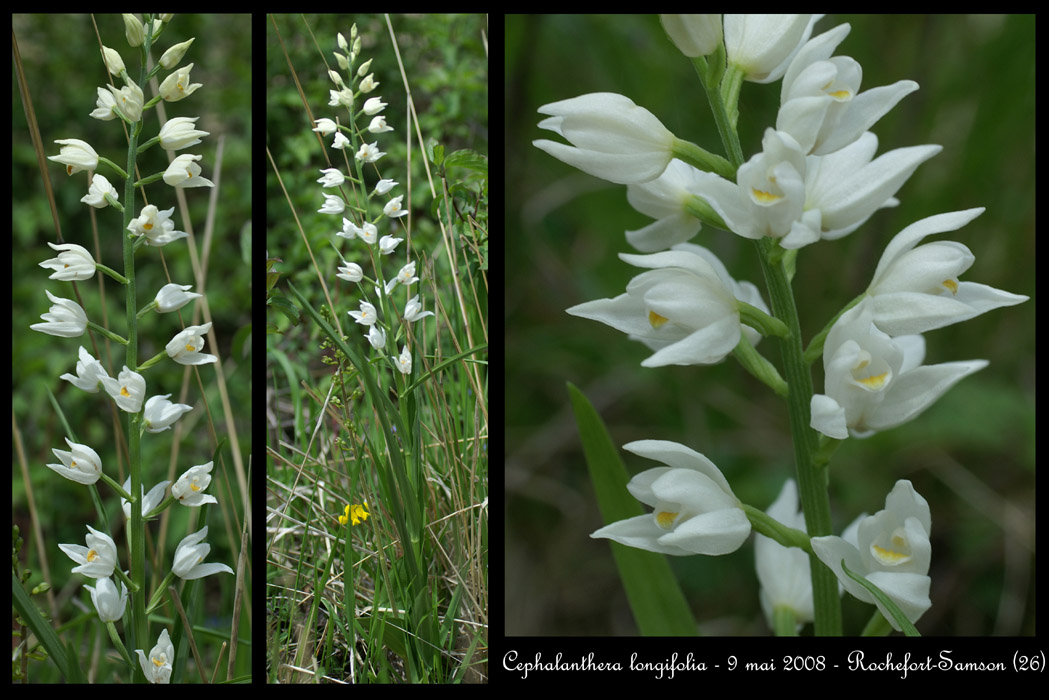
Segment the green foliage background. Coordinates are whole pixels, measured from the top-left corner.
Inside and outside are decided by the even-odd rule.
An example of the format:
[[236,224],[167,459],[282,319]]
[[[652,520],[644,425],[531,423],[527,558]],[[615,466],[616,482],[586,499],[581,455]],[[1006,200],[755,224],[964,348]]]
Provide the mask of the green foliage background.
[[[557,137],[537,128],[539,105],[591,92],[618,92],[651,110],[673,133],[720,153],[720,142],[694,70],[666,38],[656,15],[528,15],[506,19],[507,244],[507,526],[506,625],[508,635],[636,634],[606,541],[589,540],[588,534],[602,525],[578,442],[564,382],[577,384],[601,412],[617,444],[647,438],[675,440],[701,451],[718,464],[743,502],[767,508],[793,470],[786,405],[731,360],[714,367],[641,368],[647,350],[611,328],[563,313],[573,303],[619,295],[637,270],[616,259],[617,252],[631,252],[622,233],[650,222],[626,203],[625,189],[581,173],[531,146],[532,139]],[[863,67],[862,90],[911,78],[921,86],[874,126],[880,153],[899,147],[936,142],[945,150],[918,169],[897,195],[901,206],[879,212],[851,236],[802,249],[794,283],[805,341],[868,284],[884,245],[908,223],[938,213],[984,205],[986,213],[958,232],[933,238],[959,241],[971,247],[977,260],[964,279],[1034,296],[1034,18],[1029,16],[833,16],[818,21],[815,35],[846,21],[853,29],[835,53],[854,57]],[[838,532],[859,515],[880,510],[895,480],[907,477],[931,504],[933,526],[932,607],[917,624],[924,635],[1013,635],[1034,633],[1034,304],[1033,300],[927,334],[927,363],[986,357],[991,366],[962,382],[916,421],[865,440],[848,440],[831,464],[831,503]],[[751,543],[725,557],[671,558],[705,634],[769,634],[760,610]],[[745,157],[753,156],[779,105],[779,84],[743,84],[739,124]],[[735,277],[764,285],[751,242],[708,228],[692,240],[715,251]],[[853,600],[844,601],[846,630],[857,634],[872,609]],[[624,453],[631,474],[655,466]],[[764,340],[758,348],[778,364],[775,341]],[[823,388],[820,363],[812,373],[817,392]]]
[[[69,574],[71,562],[58,550],[56,542],[83,543],[86,522],[98,527],[87,489],[55,476],[44,464],[56,461],[51,448],[65,449],[64,432],[46,395],[51,389],[80,441],[96,448],[109,475],[122,482],[127,473],[118,474],[109,399],[102,394],[88,394],[57,378],[64,372],[74,372],[79,345],[92,349],[87,337],[64,339],[28,330],[50,306],[42,290],[72,298],[70,283],[50,280],[38,263],[56,255],[46,244],[57,239],[14,67],[12,71],[12,254],[13,408],[38,508],[46,508],[49,568],[60,596],[80,595],[81,576]],[[184,101],[164,104],[168,117],[199,116],[197,127],[211,134],[200,144],[182,152],[202,155],[203,176],[215,180],[217,142],[225,137],[219,197],[208,264],[206,291],[220,347],[205,350],[222,356],[243,456],[251,454],[251,151],[252,35],[249,15],[176,15],[158,42],[155,60],[171,45],[196,37],[181,65],[195,63],[190,78],[204,86]],[[46,155],[58,154],[56,139],[80,138],[124,168],[126,164],[126,143],[118,120],[102,122],[88,116],[95,107],[96,89],[107,81],[90,15],[38,14],[13,16],[13,25]],[[47,160],[47,174],[54,191],[63,240],[93,249],[92,218],[98,223],[102,263],[122,271],[120,214],[109,208],[96,211],[79,201],[87,191],[87,173],[67,177],[62,166]],[[163,248],[144,248],[135,255],[139,306],[143,306],[167,280],[161,254],[173,282],[195,283],[185,240]],[[148,200],[163,209],[176,206],[173,218],[179,231],[192,227],[201,256],[210,188],[185,190],[191,219],[183,222],[172,189],[162,183],[147,186]],[[105,313],[114,332],[126,334],[123,289],[107,277],[103,305],[95,280],[78,283],[89,319],[101,323]],[[180,449],[178,472],[211,459],[213,445],[202,409],[182,419],[194,422]],[[150,487],[166,475],[172,444],[170,431],[142,438],[143,481]],[[160,352],[174,333],[175,316],[151,314],[140,321],[139,359],[144,360]],[[14,457],[12,512],[27,542],[28,564],[40,576],[42,564],[27,518],[26,488]],[[139,62],[126,40],[120,15],[94,15],[102,43],[117,50],[137,77]],[[185,368],[164,361],[146,372],[148,394],[171,393],[177,402]],[[211,512],[210,560],[236,565],[235,552],[227,546],[227,526]],[[220,437],[225,433],[214,371],[205,365],[200,372]],[[232,576],[208,605],[227,627],[232,607]],[[142,175],[166,169],[166,155],[157,145],[137,159]],[[187,531],[189,512],[175,513],[168,534],[168,557]],[[115,343],[107,351],[99,335],[102,363],[119,372],[125,354]],[[146,111],[142,141],[156,135],[160,125],[153,109]],[[200,387],[192,380],[187,403],[199,402]],[[228,442],[225,448],[228,477],[236,489]],[[250,651],[240,648],[244,669],[250,668]],[[218,582],[209,582],[208,591],[218,592]],[[113,503],[102,484],[103,502]],[[215,497],[229,501],[231,494],[218,492]],[[113,532],[121,550],[125,538]],[[216,475],[213,485],[226,483]]]

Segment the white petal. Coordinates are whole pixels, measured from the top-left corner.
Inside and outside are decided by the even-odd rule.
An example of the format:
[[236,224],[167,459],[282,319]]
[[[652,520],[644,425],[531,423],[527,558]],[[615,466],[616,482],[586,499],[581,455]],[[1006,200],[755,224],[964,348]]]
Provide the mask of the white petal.
[[862,563],[859,550],[840,537],[832,536],[823,536],[810,539],[814,554],[833,571],[841,584],[851,595],[864,602],[873,603],[873,598],[865,588],[843,572],[841,565],[843,559],[845,564],[853,573],[861,576],[865,575],[866,570]]
[[[931,580],[929,576],[920,574],[901,572],[872,572],[865,577],[893,600],[904,614],[912,623],[918,620],[931,605],[929,595]],[[894,628],[899,631],[900,627],[888,612],[881,604],[875,601],[882,613]]]
[[672,532],[665,534],[660,538],[659,543],[668,546],[676,546],[695,554],[720,555],[736,551],[748,537],[752,527],[744,512],[739,507],[718,510],[695,516],[678,524]]
[[892,385],[874,414],[866,416],[866,429],[881,430],[895,426],[913,418],[925,410],[956,383],[965,377],[987,366],[987,360],[973,360],[918,367],[908,372]]
[[710,478],[725,492],[731,494],[731,488],[722,473],[715,464],[704,455],[682,444],[670,441],[658,440],[641,440],[623,444],[623,449],[645,458],[659,462],[673,468],[694,470],[700,472]]
[[641,363],[644,367],[655,367],[673,365],[713,364],[721,361],[738,345],[741,333],[739,317],[735,315],[724,318],[696,331],[685,338],[658,351]]
[[685,556],[695,553],[688,550],[662,543],[658,540],[668,532],[658,526],[652,513],[627,519],[603,527],[590,534],[591,538],[608,538],[627,546],[675,556]]
[[849,435],[846,422],[845,411],[833,398],[822,394],[814,394],[811,400],[811,418],[810,427],[829,437],[840,440],[847,439]]

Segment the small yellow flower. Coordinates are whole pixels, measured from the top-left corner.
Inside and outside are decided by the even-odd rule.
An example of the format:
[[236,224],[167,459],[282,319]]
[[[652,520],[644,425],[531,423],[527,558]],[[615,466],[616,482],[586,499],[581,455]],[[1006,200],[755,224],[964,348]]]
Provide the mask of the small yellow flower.
[[345,525],[349,520],[355,526],[370,515],[364,508],[368,506],[366,500],[363,506],[356,504],[346,506],[344,510],[344,515],[338,516],[339,525]]

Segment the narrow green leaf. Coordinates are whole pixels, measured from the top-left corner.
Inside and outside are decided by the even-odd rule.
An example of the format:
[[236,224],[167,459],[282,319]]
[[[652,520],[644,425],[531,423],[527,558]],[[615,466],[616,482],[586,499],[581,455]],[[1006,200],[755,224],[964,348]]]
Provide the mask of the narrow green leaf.
[[914,626],[892,600],[876,586],[868,580],[853,573],[847,568],[843,558],[841,566],[843,570],[848,576],[861,585],[872,594],[879,603],[890,613],[906,636],[921,636]]
[[[696,636],[697,630],[693,615],[665,556],[611,542],[612,549],[628,599],[640,632],[647,636]],[[604,520],[608,523],[644,514],[641,505],[627,490],[628,475],[603,422],[587,398],[570,382],[568,388],[590,474]]]
[[23,587],[17,576],[13,572],[12,585],[12,598],[15,609],[35,636],[39,639],[47,651],[51,659],[58,667],[63,676],[69,681],[73,680],[69,665],[69,658],[65,648],[49,622],[45,620]]

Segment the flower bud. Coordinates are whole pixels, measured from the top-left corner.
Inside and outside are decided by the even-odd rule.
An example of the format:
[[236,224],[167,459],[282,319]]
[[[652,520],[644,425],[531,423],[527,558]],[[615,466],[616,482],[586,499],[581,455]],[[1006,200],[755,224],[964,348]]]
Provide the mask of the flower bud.
[[172,283],[162,287],[155,297],[158,312],[163,313],[171,312],[180,308],[194,299],[202,296],[201,294],[189,292],[193,285],[180,285]]
[[127,70],[118,52],[108,47],[102,46],[102,52],[103,58],[109,73],[113,75],[119,76]]
[[188,49],[195,39],[195,37],[183,42],[175,45],[168,49],[161,57],[159,62],[162,67],[166,69],[171,69],[178,65]]
[[122,14],[125,25],[125,32],[128,43],[132,47],[137,47],[143,44],[144,40],[144,29],[141,21],[134,14]]

